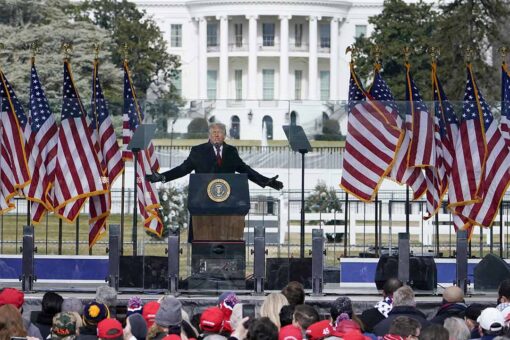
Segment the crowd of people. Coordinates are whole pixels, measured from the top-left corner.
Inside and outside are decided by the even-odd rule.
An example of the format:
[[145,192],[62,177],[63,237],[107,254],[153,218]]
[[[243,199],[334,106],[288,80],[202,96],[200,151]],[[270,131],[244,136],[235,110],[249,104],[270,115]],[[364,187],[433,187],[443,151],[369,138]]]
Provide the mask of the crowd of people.
[[65,298],[54,292],[48,292],[42,297],[41,310],[30,313],[29,317],[23,318],[24,293],[14,288],[5,288],[0,291],[0,340],[45,340],[176,340],[180,339],[235,340],[252,339],[297,340],[304,339],[387,340],[422,339],[427,340],[510,339],[510,279],[500,283],[496,307],[465,303],[463,290],[453,285],[443,291],[442,302],[435,313],[428,317],[418,308],[412,288],[393,278],[385,282],[380,302],[358,314],[354,311],[351,299],[346,296],[340,296],[330,303],[329,315],[321,315],[317,309],[305,301],[305,291],[299,282],[291,282],[279,292],[267,295],[256,313],[252,303],[241,302],[234,292],[225,292],[220,295],[216,304],[205,309],[198,314],[188,315],[179,300],[173,296],[165,296],[156,301],[142,301],[138,296],[131,297],[124,308],[118,304],[116,290],[107,286],[98,287],[94,301],[84,304],[77,298]]

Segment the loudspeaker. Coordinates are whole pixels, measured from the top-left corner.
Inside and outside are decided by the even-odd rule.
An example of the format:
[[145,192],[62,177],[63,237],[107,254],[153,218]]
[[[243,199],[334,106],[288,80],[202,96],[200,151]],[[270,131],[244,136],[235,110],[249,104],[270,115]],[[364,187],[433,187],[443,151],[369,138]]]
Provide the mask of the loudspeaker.
[[289,281],[296,281],[302,283],[305,289],[312,289],[312,258],[267,258],[266,265],[266,282],[265,289],[270,290],[279,290],[286,286]]
[[500,282],[506,279],[510,279],[510,267],[505,261],[498,257],[493,254],[487,254],[478,264],[474,269],[474,286],[475,290],[494,290],[498,289]]
[[[421,257],[411,256],[409,260],[409,277],[410,285],[413,289],[426,290],[435,290],[437,287],[437,268],[433,257],[425,256]],[[381,290],[387,279],[394,277],[398,277],[398,264],[399,260],[398,256],[383,255],[380,258],[376,268],[375,281],[377,289]]]
[[168,287],[168,258],[160,256],[120,256],[120,271],[119,286],[122,288],[164,289],[165,291]]
[[188,281],[188,289],[245,289],[246,250],[244,241],[225,241],[221,242],[195,241],[192,244],[192,274]]

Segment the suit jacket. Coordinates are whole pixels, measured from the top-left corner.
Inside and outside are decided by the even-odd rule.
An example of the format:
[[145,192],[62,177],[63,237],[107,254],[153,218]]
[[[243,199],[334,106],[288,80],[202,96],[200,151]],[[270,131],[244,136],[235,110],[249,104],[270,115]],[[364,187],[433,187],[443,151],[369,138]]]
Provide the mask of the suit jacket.
[[236,147],[224,143],[222,151],[222,162],[221,166],[217,164],[216,154],[213,145],[209,142],[192,147],[188,158],[182,164],[161,174],[165,176],[165,181],[170,181],[184,176],[194,171],[197,173],[246,173],[249,179],[263,188],[269,179],[254,170],[243,162],[239,155]]

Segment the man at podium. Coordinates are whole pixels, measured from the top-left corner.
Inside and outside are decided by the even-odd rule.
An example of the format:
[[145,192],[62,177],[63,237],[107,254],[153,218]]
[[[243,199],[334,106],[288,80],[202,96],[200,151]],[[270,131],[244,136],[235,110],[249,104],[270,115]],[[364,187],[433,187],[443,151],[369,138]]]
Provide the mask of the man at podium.
[[243,162],[238,153],[237,148],[224,142],[226,134],[226,128],[224,124],[218,123],[212,123],[209,127],[209,142],[192,147],[188,158],[180,165],[170,170],[160,174],[156,172],[146,175],[146,180],[152,182],[167,182],[184,176],[190,173],[194,170],[197,173],[247,173],[248,179],[262,187],[268,186],[279,191],[283,188],[283,183],[277,180],[278,175],[271,178],[265,177]]

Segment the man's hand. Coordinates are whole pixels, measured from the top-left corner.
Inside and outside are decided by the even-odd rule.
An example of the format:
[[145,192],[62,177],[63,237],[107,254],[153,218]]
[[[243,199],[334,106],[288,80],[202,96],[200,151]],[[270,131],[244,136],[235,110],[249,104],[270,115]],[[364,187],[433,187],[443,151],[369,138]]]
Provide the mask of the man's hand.
[[145,176],[145,180],[150,182],[152,183],[161,182],[165,181],[165,176],[162,175],[157,172],[153,172],[152,174],[146,174]]
[[270,187],[276,190],[280,190],[283,188],[283,184],[282,182],[277,180],[278,176],[279,175],[276,175],[268,180],[268,181],[265,185]]

